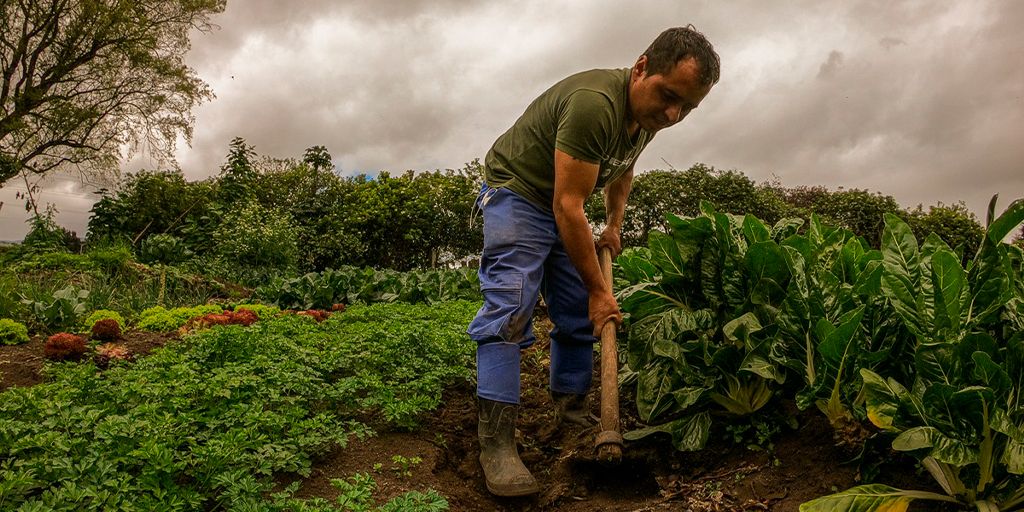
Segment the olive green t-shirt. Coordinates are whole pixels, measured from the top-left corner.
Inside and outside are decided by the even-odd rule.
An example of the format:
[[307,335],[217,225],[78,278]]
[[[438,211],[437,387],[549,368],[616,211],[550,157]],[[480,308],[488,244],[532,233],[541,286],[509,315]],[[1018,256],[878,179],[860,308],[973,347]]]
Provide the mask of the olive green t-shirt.
[[642,129],[631,139],[627,131],[629,68],[609,70],[597,69],[575,74],[555,84],[533,101],[512,127],[497,139],[485,158],[485,181],[493,188],[507,188],[547,211],[552,211],[554,180],[554,151],[558,149],[579,160],[600,165],[600,171],[594,193],[625,173],[654,135]]

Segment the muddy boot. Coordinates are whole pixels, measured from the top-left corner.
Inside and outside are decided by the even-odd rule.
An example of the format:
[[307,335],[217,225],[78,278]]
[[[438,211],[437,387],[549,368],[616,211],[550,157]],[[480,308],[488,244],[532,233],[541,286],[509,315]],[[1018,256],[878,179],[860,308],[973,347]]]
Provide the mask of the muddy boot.
[[478,398],[479,404],[479,415],[478,432],[481,449],[480,462],[485,474],[486,486],[491,493],[498,496],[521,496],[539,493],[539,486],[519,457],[515,440],[515,425],[517,417],[518,405]]
[[591,427],[597,424],[597,419],[591,414],[590,410],[588,397],[584,395],[551,391],[551,397],[555,406],[556,414],[556,425],[566,422],[572,423],[586,427]]

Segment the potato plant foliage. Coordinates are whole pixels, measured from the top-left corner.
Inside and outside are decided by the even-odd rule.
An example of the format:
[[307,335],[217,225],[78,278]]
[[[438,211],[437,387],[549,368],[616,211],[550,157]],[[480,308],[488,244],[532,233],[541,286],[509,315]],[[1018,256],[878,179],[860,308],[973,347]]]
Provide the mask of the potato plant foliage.
[[679,450],[700,450],[708,438],[713,416],[751,416],[777,395],[792,397],[801,409],[816,405],[828,418],[841,438],[862,429],[866,419],[893,437],[893,449],[917,455],[947,494],[905,491],[873,483],[804,504],[800,510],[904,510],[915,499],[933,499],[985,511],[1013,510],[1024,504],[1024,417],[1019,401],[1024,381],[1024,279],[1020,276],[1024,251],[1002,240],[1024,220],[1024,200],[1016,201],[996,219],[992,201],[986,234],[972,256],[931,234],[920,245],[911,228],[897,216],[886,214],[880,249],[874,249],[850,231],[826,226],[813,216],[803,232],[800,219],[783,219],[770,227],[752,216],[723,215],[704,203],[697,218],[668,217],[669,232],[651,234],[648,248],[626,251],[619,259],[620,305],[629,314],[625,380],[635,383],[639,416],[651,426],[625,434],[630,439],[666,432]]
[[[285,493],[266,500],[275,473],[288,472],[308,476],[311,457],[338,445],[344,447],[350,437],[371,435],[371,428],[355,419],[402,427],[413,427],[421,414],[438,406],[443,386],[471,376],[473,348],[463,330],[480,304],[458,301],[430,306],[399,304],[356,306],[321,323],[292,314],[246,327],[214,327],[169,345],[130,365],[112,363],[111,369],[100,373],[91,363],[52,364],[45,368],[46,382],[37,386],[8,389],[0,395],[0,510],[193,510],[222,508],[236,510],[290,510],[307,505]],[[445,510],[442,498],[430,493],[401,500],[413,505],[408,510]],[[336,510],[319,500],[305,509]]]

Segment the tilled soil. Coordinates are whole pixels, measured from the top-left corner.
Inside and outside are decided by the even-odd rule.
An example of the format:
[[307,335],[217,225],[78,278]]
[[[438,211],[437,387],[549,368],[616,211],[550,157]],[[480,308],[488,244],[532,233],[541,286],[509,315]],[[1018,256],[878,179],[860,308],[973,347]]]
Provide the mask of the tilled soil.
[[[555,428],[553,409],[546,390],[548,379],[548,322],[544,318],[535,323],[539,343],[524,352],[522,371],[522,405],[517,428],[521,457],[541,484],[542,492],[538,496],[511,499],[494,497],[485,489],[476,434],[477,417],[474,386],[471,382],[456,383],[445,392],[442,406],[424,419],[416,431],[396,431],[377,426],[377,435],[364,439],[356,439],[315,459],[309,478],[288,474],[277,477],[276,491],[299,479],[303,482],[295,497],[334,499],[339,493],[330,480],[349,477],[358,472],[369,473],[377,483],[375,495],[382,501],[411,490],[434,489],[447,499],[452,511],[716,511],[796,511],[804,501],[858,485],[857,467],[843,464],[851,454],[834,446],[831,427],[818,411],[799,412],[786,402],[774,405],[797,420],[797,429],[785,428],[774,437],[770,451],[750,449],[727,440],[724,432],[714,432],[707,448],[699,453],[676,452],[666,438],[653,437],[627,443],[622,463],[610,468],[596,461],[593,444],[596,429],[567,424]],[[35,337],[26,345],[0,346],[0,389],[41,383],[43,337]],[[930,479],[915,472],[913,463],[905,459],[882,468],[881,481],[900,487],[935,491]],[[121,341],[136,357],[177,339],[177,335],[131,332]],[[636,427],[635,409],[628,390],[623,390],[621,412],[625,431]],[[916,503],[911,511],[935,511],[944,509]],[[592,411],[597,414],[599,396],[596,388],[591,395]],[[394,462],[395,455],[413,462]]]
[[[31,386],[42,382],[41,370],[44,362],[43,350],[47,337],[38,335],[32,337],[28,343],[10,346],[0,345],[0,391],[13,386]],[[180,336],[175,332],[165,334],[142,331],[132,331],[125,333],[124,337],[114,343],[124,346],[135,357],[141,357],[173,340],[177,340]]]

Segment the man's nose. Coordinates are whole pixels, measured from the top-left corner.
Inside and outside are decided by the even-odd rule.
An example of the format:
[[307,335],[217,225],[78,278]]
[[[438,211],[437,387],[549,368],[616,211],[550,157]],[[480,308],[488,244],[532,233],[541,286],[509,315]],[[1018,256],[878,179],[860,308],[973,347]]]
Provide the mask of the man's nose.
[[670,105],[666,111],[666,116],[670,123],[675,123],[679,122],[684,114],[681,106],[677,105]]

